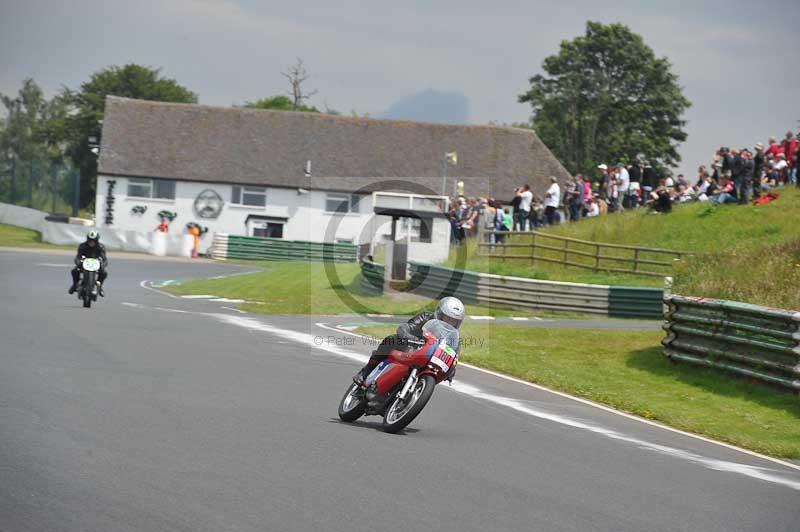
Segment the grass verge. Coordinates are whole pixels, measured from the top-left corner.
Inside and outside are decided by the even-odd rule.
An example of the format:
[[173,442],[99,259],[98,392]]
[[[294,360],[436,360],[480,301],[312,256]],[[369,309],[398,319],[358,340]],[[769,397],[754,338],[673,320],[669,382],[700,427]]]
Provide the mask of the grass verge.
[[[187,281],[163,288],[176,295],[210,294],[233,299],[242,299],[255,303],[244,303],[240,308],[253,312],[275,314],[314,314],[327,315],[349,313],[377,313],[401,315],[409,315],[424,310],[432,310],[437,303],[429,298],[407,293],[400,293],[392,297],[371,295],[362,290],[359,281],[360,267],[355,263],[341,263],[327,266],[321,263],[295,262],[251,261],[244,263],[262,268],[262,272],[216,279],[204,279]],[[470,315],[505,316],[528,316],[529,312],[469,305],[466,310]],[[542,317],[583,318],[582,314],[555,313],[542,311],[535,314]]]
[[64,249],[71,249],[76,246],[61,246],[42,242],[41,237],[41,233],[33,230],[12,225],[0,224],[0,247],[37,248]]
[[[465,346],[462,361],[597,402],[687,431],[776,457],[800,458],[800,402],[792,394],[704,369],[668,362],[658,345],[664,333],[660,331],[624,331],[530,328],[501,325],[469,324],[463,325],[462,338],[484,343]],[[360,333],[381,337],[393,331],[391,326],[359,328]]]
[[[714,205],[707,203],[696,203],[677,206],[669,215],[653,215],[642,209],[562,225],[545,231],[550,234],[598,242],[684,250],[696,254],[662,272],[674,276],[674,292],[683,294],[734,300],[789,309],[800,309],[800,225],[797,221],[800,210],[800,190],[790,187],[778,189],[780,197],[772,203],[760,206]],[[663,279],[604,272],[525,260],[505,261],[478,256],[473,242],[464,250],[454,250],[448,263],[461,265],[466,270],[549,280],[619,285],[663,287]],[[542,252],[553,259],[561,259],[564,252],[553,250]],[[603,253],[611,256],[630,256],[630,252],[608,250]],[[592,263],[594,259],[572,256],[569,260]],[[665,260],[663,256],[643,254],[639,258]],[[523,248],[509,248],[508,254],[524,254]],[[516,235],[514,243],[523,243],[531,237]],[[579,251],[593,252],[593,247],[570,246]]]

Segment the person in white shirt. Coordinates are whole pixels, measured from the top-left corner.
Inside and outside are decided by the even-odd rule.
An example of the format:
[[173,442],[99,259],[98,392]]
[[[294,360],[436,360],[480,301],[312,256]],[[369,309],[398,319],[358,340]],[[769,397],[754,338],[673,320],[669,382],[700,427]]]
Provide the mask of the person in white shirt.
[[594,217],[599,216],[600,213],[598,204],[596,199],[592,198],[590,201],[587,214],[585,215],[588,217]]
[[518,219],[519,221],[520,231],[524,231],[527,229],[526,224],[528,223],[533,195],[528,184],[526,184],[516,190],[516,194],[520,199],[519,210],[520,210]]
[[545,209],[545,217],[547,220],[548,225],[555,225],[556,221],[556,212],[560,203],[561,193],[555,177],[551,176],[550,178],[551,184],[546,193],[544,201]]
[[630,191],[630,178],[629,173],[624,164],[620,162],[617,166],[618,170],[617,178],[618,192],[619,197],[622,198],[621,207],[617,210],[621,211],[630,206],[629,189]]

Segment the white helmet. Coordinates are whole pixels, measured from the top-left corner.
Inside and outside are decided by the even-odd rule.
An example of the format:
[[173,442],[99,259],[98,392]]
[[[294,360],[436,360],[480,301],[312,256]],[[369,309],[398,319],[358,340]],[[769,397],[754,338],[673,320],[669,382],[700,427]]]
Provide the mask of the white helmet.
[[99,232],[96,230],[90,230],[87,235],[87,240],[91,240],[98,241],[99,239]]
[[441,299],[434,313],[435,319],[442,320],[458,329],[459,329],[465,317],[465,308],[463,303],[457,298],[449,296]]

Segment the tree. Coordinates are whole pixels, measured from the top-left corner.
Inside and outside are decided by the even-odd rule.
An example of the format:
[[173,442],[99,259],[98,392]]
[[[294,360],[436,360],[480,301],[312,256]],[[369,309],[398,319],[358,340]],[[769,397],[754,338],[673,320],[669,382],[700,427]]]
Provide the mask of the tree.
[[97,171],[97,156],[91,151],[93,144],[100,144],[101,122],[104,114],[105,98],[109,95],[155,101],[186,103],[197,103],[197,95],[173,79],[165,78],[160,75],[160,70],[135,64],[128,64],[122,67],[111,66],[93,74],[87,82],[83,83],[77,92],[66,88],[61,95],[65,103],[73,108],[75,112],[71,114],[65,125],[65,132],[67,143],[67,154],[81,174],[81,206],[86,206],[94,202]]
[[32,205],[32,195],[40,177],[42,164],[48,157],[46,140],[47,134],[49,102],[45,99],[43,91],[33,79],[25,79],[16,97],[0,94],[0,102],[5,107],[6,117],[0,130],[0,152],[7,161],[9,179],[3,191],[3,196],[7,201],[14,202],[21,198],[23,189],[27,191],[28,204]]
[[315,106],[295,105],[289,97],[282,95],[277,95],[270,97],[260,99],[254,102],[246,102],[244,107],[251,108],[287,111],[320,112]]
[[289,95],[292,99],[293,111],[304,105],[304,101],[317,93],[317,89],[307,93],[303,92],[302,85],[308,78],[309,76],[304,66],[302,59],[298,58],[296,64],[288,68],[287,72],[281,74],[288,79],[290,84],[290,90]]
[[682,116],[691,104],[684,96],[667,58],[657,58],[641,37],[624,25],[617,23],[609,25],[588,21],[585,35],[561,43],[559,53],[546,58],[542,66],[547,76],[537,75],[530,78],[531,89],[519,96],[519,102],[530,103],[533,109],[531,126],[570,172],[592,173],[599,162],[614,163],[620,160],[631,161],[639,154],[644,154],[654,167],[664,170],[680,161],[677,146],[687,138]]

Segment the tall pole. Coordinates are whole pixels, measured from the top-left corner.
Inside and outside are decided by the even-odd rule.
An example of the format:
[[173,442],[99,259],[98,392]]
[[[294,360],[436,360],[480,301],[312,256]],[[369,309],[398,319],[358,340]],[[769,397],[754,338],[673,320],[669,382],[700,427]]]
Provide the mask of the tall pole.
[[10,190],[10,198],[9,203],[14,204],[15,202],[16,171],[16,153],[14,153],[12,157],[11,177]]
[[447,155],[446,152],[443,158],[443,168],[442,189],[442,195],[445,196],[446,194],[446,189],[447,167]]
[[27,191],[28,200],[27,198],[28,207],[31,208],[33,207],[32,200],[33,191],[34,169],[34,162],[32,157],[29,163],[29,173]]
[[72,212],[72,217],[78,217],[79,211],[80,184],[80,170],[76,169],[74,173],[75,174],[74,185],[74,194]]
[[57,173],[56,165],[53,163],[51,163],[51,213],[55,213],[56,207],[56,201],[57,179],[56,177]]

